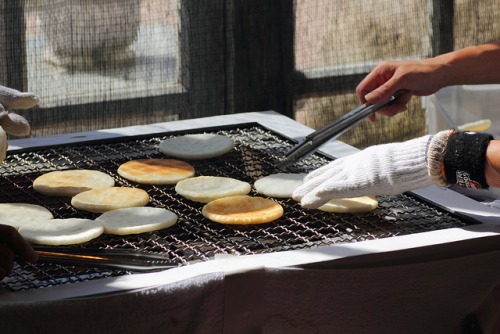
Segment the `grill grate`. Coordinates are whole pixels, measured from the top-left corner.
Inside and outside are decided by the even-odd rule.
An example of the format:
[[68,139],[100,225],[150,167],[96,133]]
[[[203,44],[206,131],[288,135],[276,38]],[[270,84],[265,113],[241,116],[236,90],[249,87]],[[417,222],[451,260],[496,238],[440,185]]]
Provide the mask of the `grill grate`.
[[[164,254],[180,266],[211,259],[215,254],[256,254],[381,238],[468,225],[473,223],[408,194],[388,197],[379,197],[380,207],[370,213],[356,214],[335,214],[303,209],[292,199],[277,199],[286,212],[283,217],[271,223],[253,226],[228,226],[209,221],[201,215],[203,204],[190,201],[176,194],[173,185],[161,186],[142,185],[124,179],[115,172],[119,165],[133,159],[166,157],[156,149],[160,141],[178,134],[170,133],[160,135],[124,138],[106,141],[44,148],[9,155],[0,168],[0,202],[19,202],[43,205],[51,211],[55,218],[95,218],[97,214],[76,210],[70,205],[70,198],[50,197],[35,192],[32,187],[33,179],[48,171],[80,168],[100,170],[114,177],[117,186],[137,187],[147,191],[151,199],[149,205],[166,208],[176,213],[179,219],[176,225],[160,231],[128,236],[104,235],[88,243],[71,247],[118,249],[137,249]],[[250,124],[232,128],[202,129],[191,133],[217,133],[231,137],[236,143],[235,149],[221,157],[199,161],[191,161],[198,175],[227,176],[251,183],[263,176],[280,172],[275,166],[278,158],[291,148],[292,142],[258,125]],[[3,287],[11,291],[26,290],[101,278],[131,274],[127,271],[44,263],[32,264],[16,263],[11,274],[0,282]],[[289,168],[289,172],[307,172],[328,162],[329,158],[316,154]],[[257,195],[253,189],[251,195]]]

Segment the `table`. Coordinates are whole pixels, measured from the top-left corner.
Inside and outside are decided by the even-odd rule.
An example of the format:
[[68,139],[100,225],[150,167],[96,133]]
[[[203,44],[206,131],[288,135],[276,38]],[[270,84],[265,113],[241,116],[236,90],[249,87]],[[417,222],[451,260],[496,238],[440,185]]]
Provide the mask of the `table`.
[[[2,291],[0,295],[0,317],[5,332],[92,332],[247,333],[459,333],[460,322],[473,312],[484,327],[499,328],[496,324],[500,271],[498,260],[500,253],[500,211],[481,204],[450,190],[432,186],[414,192],[450,210],[472,217],[482,223],[470,226],[346,244],[247,256],[219,256],[212,260],[155,273],[137,274],[13,293]],[[295,140],[305,137],[311,129],[273,111],[263,111],[81,133],[11,141],[8,149],[12,151],[48,145],[150,133],[184,130],[231,124],[256,122]],[[336,158],[355,153],[356,149],[338,141],[332,141],[322,146],[322,151]]]

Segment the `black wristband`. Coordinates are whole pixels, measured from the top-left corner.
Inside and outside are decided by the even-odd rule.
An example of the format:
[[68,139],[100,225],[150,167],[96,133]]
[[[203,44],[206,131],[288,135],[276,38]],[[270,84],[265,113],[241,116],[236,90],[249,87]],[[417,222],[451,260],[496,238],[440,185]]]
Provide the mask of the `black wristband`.
[[490,135],[485,133],[465,132],[453,132],[449,137],[446,144],[446,148],[444,154],[443,166],[446,179],[449,184],[456,184],[461,187],[473,189],[488,189],[484,173],[486,152],[489,142],[494,138]]

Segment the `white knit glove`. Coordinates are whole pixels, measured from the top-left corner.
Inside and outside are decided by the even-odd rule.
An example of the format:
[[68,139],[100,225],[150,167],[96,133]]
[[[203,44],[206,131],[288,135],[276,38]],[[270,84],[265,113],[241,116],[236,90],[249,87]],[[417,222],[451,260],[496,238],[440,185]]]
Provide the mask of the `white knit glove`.
[[305,178],[303,184],[294,191],[293,198],[298,201],[306,208],[317,208],[334,198],[348,198],[371,195],[396,195],[404,192],[429,186],[433,183],[429,175],[426,160],[426,151],[431,137],[428,135],[400,143],[395,143],[373,146],[349,156],[335,160],[328,164],[308,174]]
[[30,128],[28,121],[23,117],[11,111],[14,109],[27,109],[36,105],[39,101],[38,97],[32,93],[24,93],[14,89],[2,86],[0,86],[0,126],[8,133],[17,136],[24,136],[29,134]]

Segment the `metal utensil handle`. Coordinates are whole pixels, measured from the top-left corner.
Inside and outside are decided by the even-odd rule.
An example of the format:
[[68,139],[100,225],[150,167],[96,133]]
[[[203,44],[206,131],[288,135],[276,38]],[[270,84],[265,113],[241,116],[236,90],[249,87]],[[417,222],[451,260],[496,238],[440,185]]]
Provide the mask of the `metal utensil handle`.
[[77,251],[73,254],[67,251],[59,251],[44,250],[36,249],[40,262],[46,262],[73,265],[85,265],[135,271],[144,271],[175,268],[179,265],[160,255],[149,254],[124,251],[115,252],[107,250],[95,250],[95,253],[89,252],[79,252]]
[[356,125],[361,121],[377,111],[383,107],[392,103],[404,93],[404,91],[398,91],[388,99],[382,102],[375,104],[365,104],[359,107],[340,117],[335,121],[312,133],[318,140],[322,140],[323,136],[327,136],[327,140],[331,140],[335,139],[344,133],[349,129]]
[[285,158],[277,164],[278,168],[283,169],[292,164],[308,156],[316,151],[319,147],[327,142],[336,138],[360,122],[360,121],[369,116],[381,108],[393,102],[407,91],[397,91],[395,94],[385,101],[373,105],[365,104],[357,108],[342,116],[333,122],[308,135],[301,143],[295,146],[285,154]]

